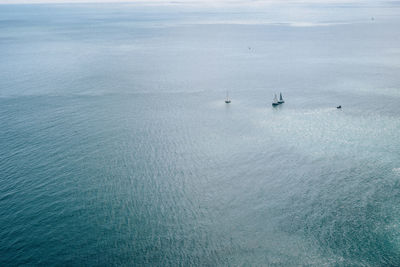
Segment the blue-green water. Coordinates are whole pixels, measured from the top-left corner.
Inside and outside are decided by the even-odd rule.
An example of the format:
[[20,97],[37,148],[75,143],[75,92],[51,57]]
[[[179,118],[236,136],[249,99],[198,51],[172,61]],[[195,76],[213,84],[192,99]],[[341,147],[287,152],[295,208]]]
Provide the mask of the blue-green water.
[[[173,4],[160,6],[132,4],[104,5],[0,5],[0,265],[119,266],[139,265],[160,266],[261,266],[400,266],[400,260],[400,33],[400,8],[395,2],[361,4],[318,4],[212,7]],[[283,91],[286,103],[274,109],[271,105],[273,93]],[[223,103],[227,89],[232,99],[230,106]],[[334,108],[341,103],[343,110]]]

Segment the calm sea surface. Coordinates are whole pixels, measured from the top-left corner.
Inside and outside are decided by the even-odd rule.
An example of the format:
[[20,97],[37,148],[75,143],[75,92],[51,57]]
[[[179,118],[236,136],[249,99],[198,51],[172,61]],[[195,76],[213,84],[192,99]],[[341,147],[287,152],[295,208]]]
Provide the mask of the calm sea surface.
[[[210,7],[176,4],[159,6],[132,4],[72,5],[0,5],[0,265],[117,266],[143,265],[154,266],[272,266],[400,266],[400,6],[393,2],[359,4],[316,4]],[[286,103],[276,108],[271,108],[272,94],[283,92]],[[232,104],[224,104],[226,90],[231,95]]]

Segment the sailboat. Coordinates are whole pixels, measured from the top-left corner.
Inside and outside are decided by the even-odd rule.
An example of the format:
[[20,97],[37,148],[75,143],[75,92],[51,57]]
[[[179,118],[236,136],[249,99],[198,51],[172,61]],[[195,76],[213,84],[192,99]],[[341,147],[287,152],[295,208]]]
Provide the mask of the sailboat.
[[274,98],[272,104],[272,106],[276,106],[280,104],[277,98],[277,96],[275,93]]
[[283,100],[282,93],[280,93],[280,97],[278,103],[281,104],[286,102]]
[[227,92],[225,102],[225,103],[229,104],[227,103],[231,103],[231,101],[229,97],[228,90]]

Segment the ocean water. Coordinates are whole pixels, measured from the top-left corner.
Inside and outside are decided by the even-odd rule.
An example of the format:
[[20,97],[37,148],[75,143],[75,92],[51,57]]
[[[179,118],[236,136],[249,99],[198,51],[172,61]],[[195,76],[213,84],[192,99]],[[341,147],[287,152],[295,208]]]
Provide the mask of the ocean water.
[[[173,3],[162,5],[134,4],[20,5],[0,5],[0,266],[7,266],[319,266],[400,266],[400,33],[400,6],[393,2],[368,2],[361,3],[321,4],[317,3],[209,6]],[[286,103],[276,108],[271,107],[273,94],[283,92]],[[231,95],[232,104],[224,104],[226,90]]]

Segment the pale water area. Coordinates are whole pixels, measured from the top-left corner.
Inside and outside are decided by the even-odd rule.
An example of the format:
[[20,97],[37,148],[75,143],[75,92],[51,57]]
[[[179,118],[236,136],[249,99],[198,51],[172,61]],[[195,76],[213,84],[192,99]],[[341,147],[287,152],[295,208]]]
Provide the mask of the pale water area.
[[[160,6],[139,4],[65,5],[0,5],[0,266],[7,266],[384,266],[400,266],[400,6],[393,2],[369,2],[353,4],[280,4],[216,7],[205,7],[175,3]],[[276,108],[271,107],[273,94],[283,92],[286,103]],[[224,104],[226,90],[231,95],[232,104]]]

